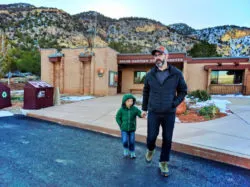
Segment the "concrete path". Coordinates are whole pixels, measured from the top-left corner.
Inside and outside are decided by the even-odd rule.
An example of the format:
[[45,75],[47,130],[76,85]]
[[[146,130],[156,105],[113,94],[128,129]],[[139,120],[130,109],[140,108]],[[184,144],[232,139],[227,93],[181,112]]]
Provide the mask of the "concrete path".
[[[249,123],[250,115],[250,106],[247,99],[243,101],[234,101],[230,107],[234,114],[230,115],[226,117],[210,121],[199,123],[176,123],[174,132],[173,143],[173,149],[182,152],[193,155],[239,166],[250,169],[250,127]],[[68,125],[114,135],[116,136],[120,136],[119,128],[114,119],[117,110],[121,104],[122,95],[103,97],[85,101],[38,110],[28,111],[27,115],[33,117],[44,119],[60,123],[64,125]],[[138,119],[137,136],[137,141],[145,143],[147,128],[147,123],[146,119]],[[157,145],[161,145],[161,133],[158,138]]]

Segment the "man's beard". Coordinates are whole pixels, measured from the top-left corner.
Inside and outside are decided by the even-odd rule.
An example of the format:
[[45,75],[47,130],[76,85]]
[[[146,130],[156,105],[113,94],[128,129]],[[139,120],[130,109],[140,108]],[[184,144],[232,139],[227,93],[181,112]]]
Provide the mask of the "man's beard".
[[162,68],[162,67],[165,63],[167,61],[163,60],[157,60],[155,63],[158,68]]

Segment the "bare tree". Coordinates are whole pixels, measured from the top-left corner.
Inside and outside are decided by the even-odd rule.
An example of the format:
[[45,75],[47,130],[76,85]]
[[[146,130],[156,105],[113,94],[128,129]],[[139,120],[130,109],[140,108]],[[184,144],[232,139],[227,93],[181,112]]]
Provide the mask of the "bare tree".
[[90,50],[92,51],[95,46],[95,41],[97,29],[97,14],[95,11],[94,17],[95,15],[95,19],[94,24],[90,24],[88,29],[87,32],[87,36],[88,48],[92,49]]
[[11,61],[12,63],[11,58],[8,53],[9,49],[10,49],[10,45],[8,41],[6,36],[3,31],[0,30],[0,43],[1,41],[0,50],[0,77],[2,77],[6,72],[10,71]]

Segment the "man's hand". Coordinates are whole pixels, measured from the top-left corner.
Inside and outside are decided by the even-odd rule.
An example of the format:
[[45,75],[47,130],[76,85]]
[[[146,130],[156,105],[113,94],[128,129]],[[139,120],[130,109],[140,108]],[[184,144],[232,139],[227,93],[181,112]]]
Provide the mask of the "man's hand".
[[142,118],[146,118],[147,114],[147,112],[143,111],[142,110],[141,116]]

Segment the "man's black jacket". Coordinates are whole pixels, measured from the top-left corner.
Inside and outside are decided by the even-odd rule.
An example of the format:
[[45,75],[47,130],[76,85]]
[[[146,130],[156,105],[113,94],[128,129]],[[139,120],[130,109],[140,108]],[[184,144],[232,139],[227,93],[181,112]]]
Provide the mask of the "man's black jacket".
[[176,111],[176,107],[183,101],[187,93],[187,86],[184,79],[181,71],[174,67],[170,65],[168,65],[169,71],[169,76],[166,78],[162,84],[157,80],[156,75],[157,68],[156,66],[150,70],[147,74],[144,82],[143,97],[142,110],[145,111],[152,111],[158,113],[163,113],[174,112]]

